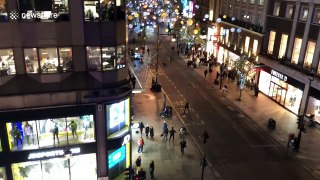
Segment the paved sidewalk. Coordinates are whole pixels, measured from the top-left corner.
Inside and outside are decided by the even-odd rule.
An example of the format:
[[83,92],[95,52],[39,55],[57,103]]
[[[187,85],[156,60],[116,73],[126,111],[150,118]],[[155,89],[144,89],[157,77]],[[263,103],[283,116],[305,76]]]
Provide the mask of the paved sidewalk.
[[[318,178],[320,178],[320,129],[313,127],[309,128],[306,124],[307,133],[303,133],[299,153],[291,151],[287,149],[288,134],[292,132],[298,135],[299,130],[297,128],[297,116],[283,107],[278,104],[262,93],[259,93],[258,97],[253,96],[253,91],[243,90],[242,94],[241,101],[238,100],[239,96],[239,91],[236,84],[232,82],[227,79],[223,79],[223,85],[227,83],[229,92],[225,97],[230,101],[241,111],[278,142],[286,150],[292,155],[298,159],[312,174]],[[219,71],[219,67],[214,67],[213,72],[208,74],[205,80],[212,85],[216,76],[216,72]],[[277,121],[277,125],[275,130],[269,130],[267,127],[267,123],[269,118],[273,118]],[[204,74],[205,66],[197,66],[195,70],[198,74],[204,78]],[[219,85],[213,85],[216,90],[217,94],[222,96],[222,92],[219,88]],[[183,56],[175,56],[178,58],[183,59],[186,63],[187,59]]]
[[[138,150],[137,143],[140,133],[137,134],[133,129],[132,148],[132,154],[133,168],[136,168],[135,161],[139,155],[142,159],[142,167],[147,173],[147,179],[151,179],[149,172],[149,165],[152,159],[155,163],[155,179],[162,180],[167,180],[171,179],[178,180],[197,180],[201,179],[201,173],[200,160],[202,156],[199,150],[195,145],[190,135],[186,135],[187,147],[184,155],[181,154],[179,140],[178,130],[183,126],[176,113],[173,111],[173,117],[169,119],[161,118],[159,114],[163,107],[164,99],[164,92],[156,93],[150,92],[151,79],[151,75],[149,72],[146,89],[143,93],[133,95],[133,102],[135,113],[134,121],[142,121],[146,127],[146,125],[153,126],[155,134],[154,139],[146,138],[145,132],[142,136],[145,141],[144,152],[138,155],[137,148]],[[160,136],[164,120],[167,122],[169,130],[173,126],[177,132],[174,141],[168,142],[170,141],[163,142]],[[215,179],[213,174],[209,168],[205,168],[204,177],[205,180],[213,180]],[[167,98],[167,105],[171,104]]]

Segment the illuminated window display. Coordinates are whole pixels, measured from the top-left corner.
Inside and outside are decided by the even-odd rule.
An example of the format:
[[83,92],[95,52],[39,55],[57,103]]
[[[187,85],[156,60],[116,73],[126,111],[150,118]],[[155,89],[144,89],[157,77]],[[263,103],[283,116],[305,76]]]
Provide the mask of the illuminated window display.
[[126,167],[129,167],[130,163],[130,143],[127,143],[127,144],[118,149],[114,150],[109,150],[108,153],[108,164],[109,174],[109,178],[114,179],[118,179],[115,177],[117,177],[123,172],[124,172]]
[[271,74],[268,73],[262,70],[260,73],[259,85],[259,90],[265,94],[294,113],[297,114],[299,109],[302,97],[303,91],[298,88],[291,85],[287,83],[287,79],[288,77],[277,72],[273,70],[271,70]]
[[129,97],[128,99],[109,105],[106,106],[107,120],[107,134],[109,138],[113,138],[109,135],[112,135],[116,133],[129,126],[130,114],[130,105],[129,107],[130,102]]
[[40,62],[41,72],[46,73],[53,73],[57,72],[58,62],[58,56],[57,49],[55,48],[39,48],[39,54]]
[[26,72],[29,73],[38,73],[39,71],[38,57],[37,53],[37,49],[36,48],[33,48],[29,49],[24,49],[25,64],[26,68]]
[[88,69],[91,70],[97,71],[101,71],[101,51],[100,47],[88,47],[86,48],[87,50],[87,61]]
[[96,168],[96,154],[86,154],[84,155],[72,156],[69,160],[64,158],[55,158],[44,160],[26,162],[20,163],[16,163],[11,165],[12,169],[13,179],[16,180],[53,180],[60,179],[58,180],[81,179],[97,179]]
[[59,52],[59,62],[61,67],[60,71],[61,70],[64,72],[73,71],[73,67],[72,54],[72,49],[67,47],[62,47],[64,48],[58,48]]
[[10,150],[36,149],[44,147],[61,146],[69,144],[87,143],[95,141],[94,134],[94,124],[93,115],[84,115],[86,116],[74,117],[60,118],[43,120],[29,121],[23,122],[7,123],[7,129],[9,134]]
[[69,4],[68,0],[40,0],[42,1],[36,0],[27,0],[29,1],[22,0],[18,0],[19,6],[19,10],[21,13],[20,18],[24,20],[28,20],[47,21],[57,21],[55,20],[64,21],[68,21],[69,19]]
[[99,20],[99,1],[84,1],[84,9],[85,19],[86,21],[90,21]]
[[111,70],[115,69],[116,61],[115,48],[111,47],[103,47],[102,50],[102,67],[103,71],[110,70]]
[[117,47],[117,69],[119,69],[124,68],[126,64],[125,57],[125,52],[126,54],[125,49],[126,51],[125,45],[121,45]]
[[4,167],[0,167],[0,180],[7,180],[5,169]]
[[16,72],[14,58],[13,54],[13,50],[11,49],[0,49],[0,76],[11,75],[15,74]]
[[5,0],[0,0],[0,22],[7,21],[8,19],[8,14],[6,10],[6,7]]

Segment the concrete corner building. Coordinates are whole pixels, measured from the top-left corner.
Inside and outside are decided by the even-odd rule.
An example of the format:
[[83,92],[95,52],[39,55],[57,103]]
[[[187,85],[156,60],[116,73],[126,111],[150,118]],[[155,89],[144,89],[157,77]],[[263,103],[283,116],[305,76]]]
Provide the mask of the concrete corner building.
[[126,59],[127,35],[125,8],[125,1],[83,0],[0,0],[0,179],[16,180],[21,179],[37,179],[41,180],[54,179],[64,180],[79,179],[119,179],[131,162],[130,107],[131,87],[128,80],[128,71]]

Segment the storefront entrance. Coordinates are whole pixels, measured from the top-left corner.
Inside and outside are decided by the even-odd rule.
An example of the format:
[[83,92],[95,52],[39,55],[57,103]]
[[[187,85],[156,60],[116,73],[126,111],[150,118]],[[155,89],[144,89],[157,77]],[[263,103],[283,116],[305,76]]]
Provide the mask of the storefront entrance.
[[273,82],[270,83],[270,88],[269,88],[270,90],[268,95],[277,102],[281,104],[282,105],[286,104],[285,103],[285,100],[287,92],[287,90],[279,85]]

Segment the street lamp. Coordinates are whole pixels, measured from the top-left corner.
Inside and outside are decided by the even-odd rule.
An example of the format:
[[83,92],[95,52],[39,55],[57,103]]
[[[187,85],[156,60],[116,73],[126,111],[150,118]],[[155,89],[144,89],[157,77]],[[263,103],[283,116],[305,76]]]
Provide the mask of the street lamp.
[[306,133],[306,129],[304,127],[304,117],[306,114],[309,100],[309,96],[311,85],[311,83],[314,79],[314,75],[312,75],[308,77],[309,83],[309,89],[308,87],[306,102],[304,108],[303,114],[299,116],[298,126],[299,132],[297,139],[296,150],[299,151],[302,135],[302,132]]

